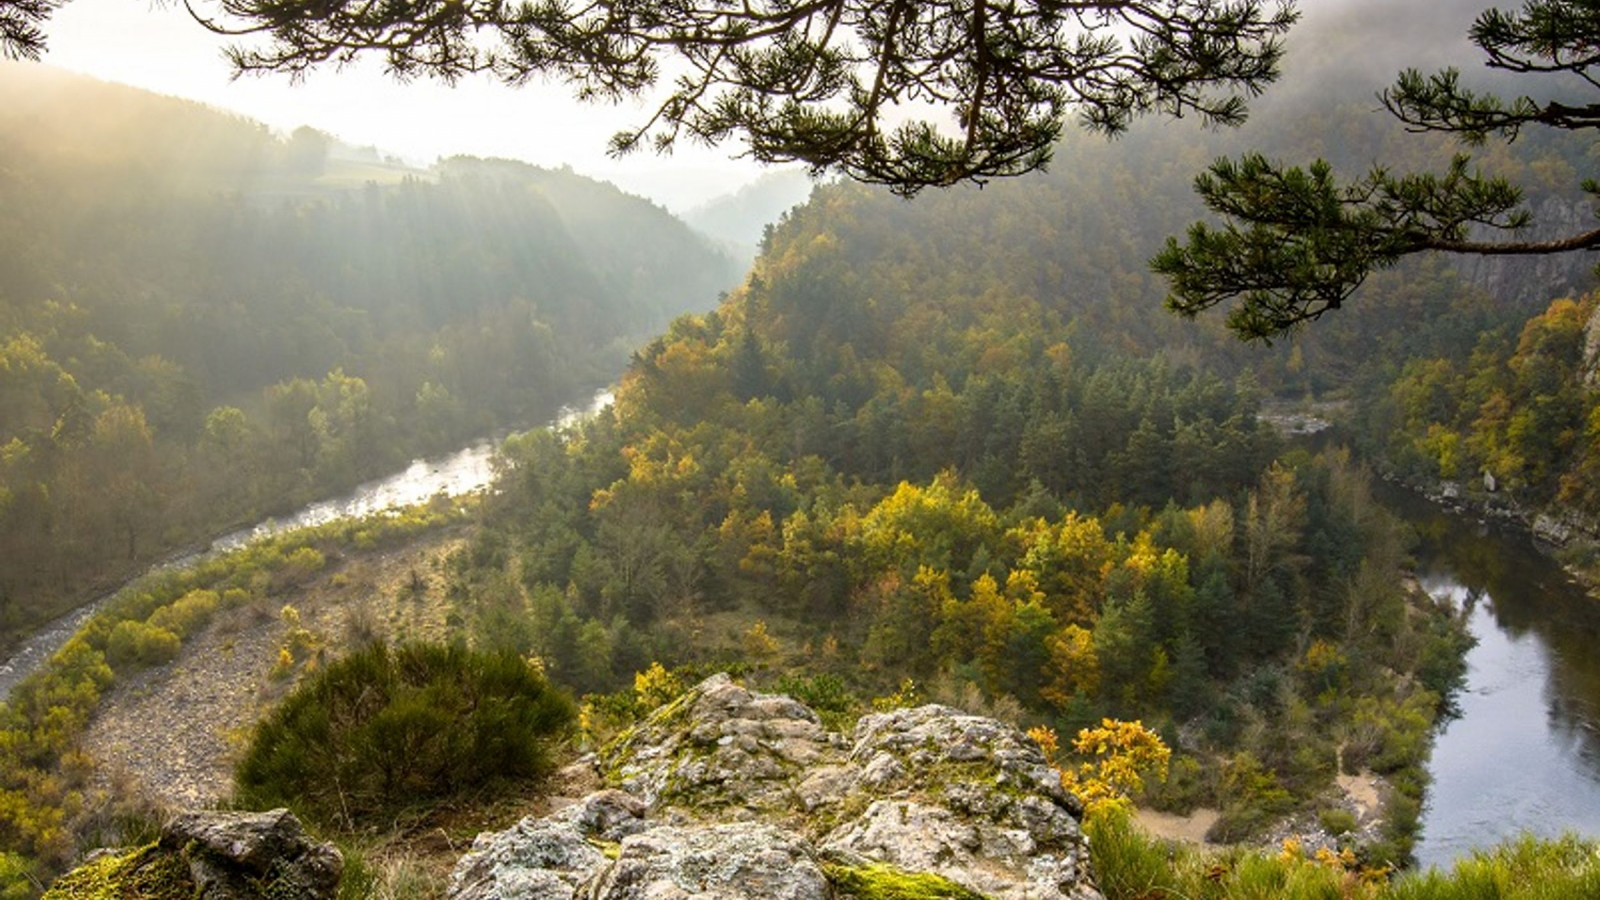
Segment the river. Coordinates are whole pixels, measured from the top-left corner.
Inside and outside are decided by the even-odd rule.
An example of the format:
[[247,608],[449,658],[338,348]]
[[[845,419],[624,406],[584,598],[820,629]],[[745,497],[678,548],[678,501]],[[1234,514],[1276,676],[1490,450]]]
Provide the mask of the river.
[[[1416,852],[1420,864],[1445,866],[1463,854],[1525,831],[1552,837],[1568,830],[1600,838],[1600,649],[1600,601],[1589,597],[1522,532],[1452,514],[1401,488],[1379,484],[1383,504],[1413,524],[1423,539],[1416,549],[1417,577],[1427,591],[1471,608],[1470,627],[1478,642],[1468,655],[1468,680],[1458,699],[1460,715],[1446,724],[1437,738],[1429,767],[1432,777]],[[495,441],[486,439],[445,457],[417,461],[401,472],[366,483],[342,496],[309,505],[294,515],[277,518],[219,537],[205,553],[223,552],[277,532],[418,502],[442,491],[456,496],[488,485]],[[105,598],[100,598],[41,631],[0,668],[0,700],[79,628]],[[610,392],[599,392],[585,407],[566,409],[551,425],[567,425],[611,403]],[[194,554],[167,561],[156,568],[190,563]]]
[[[358,517],[427,500],[441,492],[454,497],[485,488],[493,478],[492,457],[500,441],[486,437],[447,456],[416,460],[403,470],[364,483],[342,495],[318,501],[288,515],[270,518],[215,538],[205,550],[172,556],[138,576],[190,564],[206,556],[232,551],[261,538],[346,517]],[[14,686],[41,665],[75,633],[104,602],[121,590],[121,585],[38,630],[0,666],[0,702],[5,700]],[[584,406],[566,406],[546,427],[568,427],[613,403],[610,389],[598,391]]]
[[1469,627],[1479,643],[1469,652],[1467,682],[1458,699],[1460,715],[1446,723],[1437,737],[1429,766],[1432,778],[1422,819],[1423,832],[1416,849],[1419,865],[1447,867],[1455,858],[1523,832],[1552,837],[1571,830],[1592,838],[1600,835],[1600,606],[1556,564],[1539,552],[1525,532],[1451,514],[1407,491],[1384,484],[1379,494],[1385,505],[1411,522],[1423,538],[1416,552],[1418,580],[1429,593],[1470,609]]

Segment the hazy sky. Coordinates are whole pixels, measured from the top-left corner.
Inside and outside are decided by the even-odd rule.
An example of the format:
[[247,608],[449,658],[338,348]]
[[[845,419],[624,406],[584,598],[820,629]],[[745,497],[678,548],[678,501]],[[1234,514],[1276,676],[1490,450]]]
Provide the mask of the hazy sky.
[[[180,3],[155,4],[150,0],[71,0],[47,26],[49,45],[46,62],[68,69],[237,111],[286,131],[303,124],[319,128],[355,145],[374,145],[420,164],[457,153],[517,158],[548,167],[568,164],[582,173],[610,180],[678,211],[741,186],[763,171],[753,163],[729,159],[737,148],[711,149],[685,145],[669,158],[644,151],[616,161],[605,154],[606,141],[615,132],[647,118],[641,107],[579,104],[562,84],[536,84],[514,90],[480,78],[451,87],[425,79],[402,85],[384,77],[375,59],[349,69],[318,71],[297,85],[281,75],[234,80],[220,53],[226,41],[193,22]],[[1323,66],[1336,60],[1353,82],[1363,72],[1387,82],[1402,62],[1431,66],[1439,53],[1460,54],[1469,20],[1490,0],[1435,0],[1398,4],[1390,0],[1309,0],[1300,4],[1307,17],[1291,36],[1289,71],[1320,56]],[[1334,89],[1347,78],[1322,75],[1320,90]]]
[[72,0],[47,24],[48,48],[44,61],[55,66],[236,111],[286,131],[303,124],[319,128],[355,145],[374,145],[421,164],[458,153],[516,158],[548,167],[569,164],[578,171],[611,181],[677,209],[735,189],[764,171],[753,163],[728,159],[735,150],[682,146],[668,158],[644,150],[619,161],[604,152],[611,134],[646,119],[640,108],[578,103],[560,83],[511,89],[485,79],[464,81],[453,88],[429,79],[400,84],[383,76],[380,66],[368,64],[316,72],[299,84],[283,76],[250,77],[234,80],[221,52],[227,41],[193,22],[181,5],[155,5],[149,0]]

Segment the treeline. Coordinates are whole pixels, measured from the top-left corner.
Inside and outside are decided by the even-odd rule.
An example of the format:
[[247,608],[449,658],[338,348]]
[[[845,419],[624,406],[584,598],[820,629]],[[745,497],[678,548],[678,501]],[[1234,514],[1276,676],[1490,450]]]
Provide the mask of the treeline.
[[1504,327],[1484,332],[1469,355],[1410,359],[1397,374],[1369,382],[1367,402],[1375,414],[1365,422],[1364,434],[1406,479],[1418,481],[1457,481],[1481,495],[1499,493],[1533,510],[1552,505],[1591,513],[1600,507],[1600,391],[1593,386],[1592,361],[1586,360],[1587,328],[1597,311],[1596,294],[1578,300],[1560,299],[1516,329]]
[[500,427],[537,423],[618,371],[632,345],[684,310],[709,304],[732,279],[727,260],[681,223],[651,204],[574,174],[497,161],[454,159],[422,172],[372,158],[305,128],[284,139],[255,124],[191,104],[33,68],[0,68],[7,142],[0,155],[0,397],[0,631],[0,645],[69,603],[80,592],[164,551],[237,522],[277,511]]

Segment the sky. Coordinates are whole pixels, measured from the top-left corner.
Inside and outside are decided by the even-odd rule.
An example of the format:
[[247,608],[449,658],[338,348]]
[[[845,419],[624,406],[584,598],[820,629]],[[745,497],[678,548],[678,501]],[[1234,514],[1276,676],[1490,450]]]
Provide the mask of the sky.
[[50,65],[242,113],[285,132],[307,124],[357,146],[373,145],[424,167],[441,156],[464,154],[513,158],[548,167],[568,165],[580,173],[610,181],[679,212],[717,196],[733,192],[765,171],[759,164],[730,158],[738,148],[680,147],[669,157],[642,150],[618,161],[605,154],[610,135],[649,117],[642,105],[581,104],[559,83],[510,88],[485,78],[465,80],[453,87],[429,79],[400,84],[385,76],[374,60],[344,69],[316,71],[297,84],[280,75],[234,78],[222,52],[228,41],[196,24],[180,4],[156,4],[149,0],[72,0],[47,23],[48,47],[42,61]]
[[[605,153],[609,136],[649,117],[642,104],[623,106],[579,103],[562,83],[543,83],[513,89],[481,77],[451,87],[429,79],[400,84],[385,76],[375,59],[348,68],[317,71],[298,84],[279,74],[235,79],[221,52],[228,40],[202,29],[176,0],[72,0],[46,25],[49,43],[44,62],[97,77],[194,100],[244,114],[285,132],[307,124],[357,146],[374,146],[425,167],[441,156],[465,154],[514,158],[549,167],[568,165],[580,173],[611,181],[680,213],[707,200],[736,191],[765,171],[753,162],[731,159],[738,148],[681,147],[669,157],[642,150],[618,161]],[[1308,63],[1322,56],[1312,89],[1322,91],[1360,75],[1377,76],[1386,84],[1403,62],[1432,68],[1443,55],[1460,59],[1469,20],[1490,0],[1435,0],[1397,4],[1390,0],[1303,0],[1305,19],[1291,35],[1287,69],[1292,81],[1297,59]],[[1330,79],[1326,67],[1331,62],[1346,71]],[[1277,91],[1291,99],[1295,90],[1286,84]],[[1358,45],[1360,53],[1341,52]]]

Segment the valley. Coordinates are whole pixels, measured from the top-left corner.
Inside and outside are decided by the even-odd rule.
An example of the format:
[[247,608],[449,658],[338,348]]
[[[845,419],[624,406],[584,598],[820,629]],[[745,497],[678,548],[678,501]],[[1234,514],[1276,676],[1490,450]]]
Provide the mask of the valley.
[[[609,170],[646,183],[635,148],[661,153],[672,209],[591,176],[599,164],[518,162],[513,133],[564,145],[575,119],[539,107],[409,123],[414,136],[458,122],[461,151],[420,157],[21,61],[0,63],[0,720],[0,900],[185,900],[220,887],[244,900],[1263,900],[1586,900],[1600,890],[1600,595],[1583,584],[1600,570],[1600,283],[1594,268],[1592,91],[1578,0],[1530,0],[1504,15],[1441,5],[1192,0],[1056,11],[1036,4],[678,7],[463,6],[362,8],[358,48],[343,5],[221,6],[227,21],[278,17],[228,52],[235,67],[360,85],[375,54],[395,77],[442,78],[465,112],[500,86],[607,101],[583,130],[660,90],[662,106],[611,141]],[[760,176],[690,171],[708,148],[775,165]],[[33,55],[9,24],[54,13],[0,0],[0,52]],[[1388,67],[1483,60],[1488,67],[1392,77]],[[1518,101],[1532,79],[1507,52],[1565,72]]]

